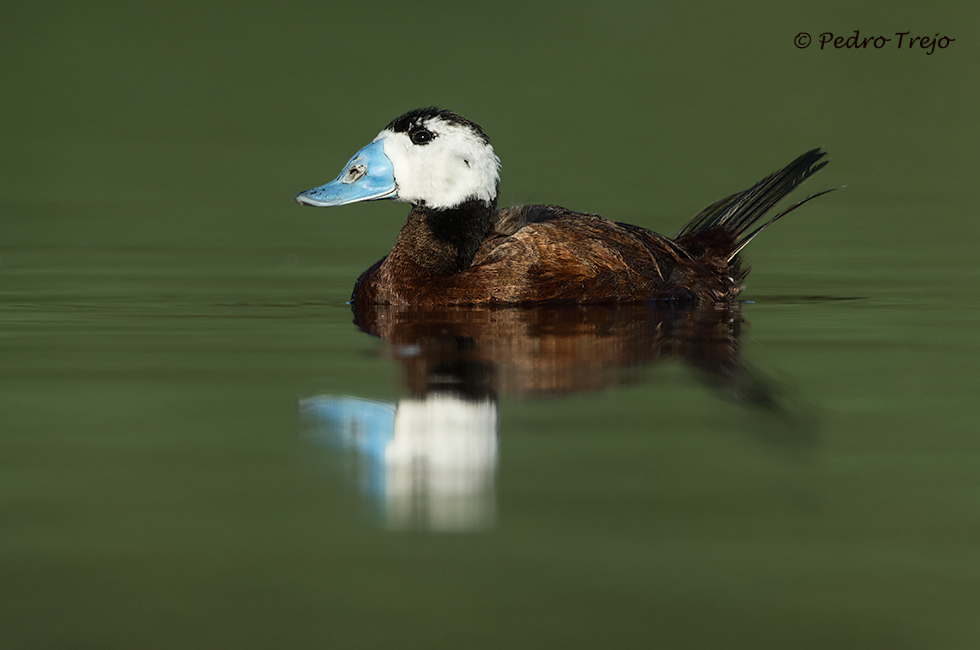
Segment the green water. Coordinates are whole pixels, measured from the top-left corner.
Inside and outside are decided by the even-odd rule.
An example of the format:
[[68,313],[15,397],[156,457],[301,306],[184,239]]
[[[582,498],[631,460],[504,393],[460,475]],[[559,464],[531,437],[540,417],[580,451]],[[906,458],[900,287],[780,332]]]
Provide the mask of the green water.
[[[447,4],[171,3],[165,6],[104,3],[25,3],[0,10],[0,65],[5,85],[0,153],[0,645],[4,648],[446,648],[553,647],[777,648],[974,648],[980,640],[980,479],[977,221],[977,10],[950,3],[657,6],[569,3],[561,10],[508,2],[471,9]],[[291,195],[333,178],[348,157],[402,111],[430,103],[452,108],[482,124],[503,161],[502,204],[550,201],[670,233],[705,204],[748,185],[815,145],[829,149],[832,162],[808,187],[848,186],[809,204],[752,243],[740,358],[779,400],[779,410],[741,405],[675,355],[656,360],[632,339],[575,338],[577,361],[542,376],[580,378],[562,390],[522,391],[520,344],[536,335],[493,327],[477,342],[498,354],[481,360],[495,375],[496,459],[480,488],[481,514],[455,532],[438,532],[424,516],[392,526],[390,506],[364,486],[364,456],[326,441],[301,405],[324,395],[403,404],[411,390],[411,354],[358,330],[345,303],[356,275],[388,250],[407,209],[402,204],[370,203],[329,210],[300,209]],[[912,32],[957,38],[941,52],[796,49],[797,32]]]

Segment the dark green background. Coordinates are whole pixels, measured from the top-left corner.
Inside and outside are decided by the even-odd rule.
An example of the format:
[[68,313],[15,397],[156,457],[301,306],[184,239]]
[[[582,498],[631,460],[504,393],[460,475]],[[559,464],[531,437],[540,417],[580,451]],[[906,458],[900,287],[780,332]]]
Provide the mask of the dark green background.
[[[0,11],[0,610],[0,644],[5,648],[478,648],[519,647],[974,648],[980,639],[978,382],[977,148],[979,11],[968,3],[458,3],[36,3],[7,3]],[[401,369],[378,355],[379,343],[354,329],[345,302],[356,275],[388,250],[407,209],[403,204],[372,203],[319,211],[298,208],[291,195],[333,178],[348,157],[402,111],[433,104],[456,110],[484,126],[502,160],[501,205],[547,201],[672,233],[701,206],[748,185],[813,146],[828,148],[833,162],[808,187],[848,186],[805,207],[751,244],[745,355],[784,384],[812,420],[815,441],[801,450],[770,444],[782,425],[718,400],[675,366],[646,371],[630,387],[541,401],[501,402],[497,528],[463,536],[381,532],[363,517],[364,503],[325,450],[300,435],[296,400],[321,392],[395,400]],[[819,50],[819,33],[853,34],[944,34],[957,40],[942,50]],[[798,50],[793,39],[805,30],[816,42]]]

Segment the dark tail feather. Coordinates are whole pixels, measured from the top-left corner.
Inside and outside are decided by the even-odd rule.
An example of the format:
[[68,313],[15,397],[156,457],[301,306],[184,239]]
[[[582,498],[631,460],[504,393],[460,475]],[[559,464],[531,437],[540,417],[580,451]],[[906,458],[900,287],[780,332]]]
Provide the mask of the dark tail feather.
[[781,170],[767,177],[746,190],[720,200],[705,209],[694,217],[680,230],[675,238],[680,245],[693,244],[700,240],[715,242],[724,241],[727,251],[713,251],[725,255],[729,262],[763,229],[810,200],[831,191],[836,188],[821,191],[804,199],[784,210],[753,230],[749,231],[756,222],[800,184],[825,166],[828,161],[821,161],[827,154],[817,148],[802,155]]

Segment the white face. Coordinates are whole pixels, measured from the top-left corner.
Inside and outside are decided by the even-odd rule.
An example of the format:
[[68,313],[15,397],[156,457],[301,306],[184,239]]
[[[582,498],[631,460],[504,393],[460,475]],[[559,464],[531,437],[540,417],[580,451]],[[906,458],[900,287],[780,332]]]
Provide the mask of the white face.
[[437,209],[453,208],[469,200],[479,200],[491,205],[495,201],[499,180],[499,161],[489,143],[467,125],[454,123],[435,116],[420,120],[407,132],[385,129],[374,141],[382,140],[384,152],[393,165],[398,200]]

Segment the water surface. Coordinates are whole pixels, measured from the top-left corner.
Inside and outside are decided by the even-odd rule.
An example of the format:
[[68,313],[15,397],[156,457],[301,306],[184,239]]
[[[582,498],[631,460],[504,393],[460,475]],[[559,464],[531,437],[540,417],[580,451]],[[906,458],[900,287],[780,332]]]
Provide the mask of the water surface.
[[[390,17],[386,3],[323,10],[322,5],[172,5],[152,10],[110,2],[84,7],[33,5],[5,9],[2,68],[10,88],[0,170],[0,641],[4,648],[527,647],[970,648],[980,639],[975,609],[979,598],[978,290],[977,241],[975,38],[961,7],[885,5],[739,9],[603,8],[574,3],[561,15],[508,4],[472,14],[435,5]],[[359,329],[346,301],[356,275],[388,250],[407,208],[375,203],[318,211],[295,207],[291,194],[332,178],[351,154],[404,109],[436,103],[458,110],[484,125],[504,163],[501,203],[554,202],[671,233],[702,206],[750,184],[812,146],[826,146],[833,162],[809,187],[848,186],[803,207],[751,244],[747,302],[705,336],[680,336],[692,315],[637,312],[469,315],[442,326],[452,339]],[[404,430],[439,432],[432,419],[447,412],[472,435],[462,467],[423,481],[410,463],[402,501],[379,497],[377,450],[350,437],[370,416]],[[852,28],[956,31],[956,48],[934,53],[796,50],[797,32]],[[376,408],[332,420],[310,411],[323,398],[355,398]],[[513,44],[468,56],[477,40],[459,21],[476,20]],[[392,68],[405,54],[429,58],[409,74]],[[435,485],[458,487],[452,500],[433,500]]]

